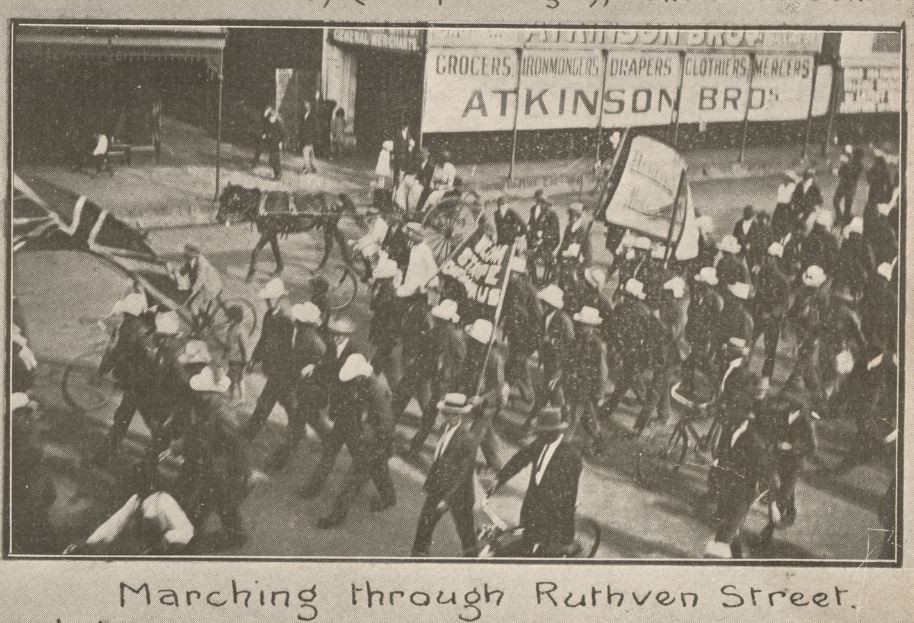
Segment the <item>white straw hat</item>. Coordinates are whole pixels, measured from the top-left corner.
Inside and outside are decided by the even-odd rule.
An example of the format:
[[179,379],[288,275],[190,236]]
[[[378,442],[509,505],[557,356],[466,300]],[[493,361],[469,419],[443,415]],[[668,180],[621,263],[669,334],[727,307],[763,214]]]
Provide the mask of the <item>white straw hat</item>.
[[217,382],[212,367],[206,366],[199,373],[190,378],[189,385],[192,390],[200,392],[212,392],[223,393],[227,391],[231,383],[230,379],[223,375]]
[[155,327],[156,333],[163,335],[176,335],[179,330],[180,323],[178,313],[172,310],[170,311],[157,314],[155,318]]
[[807,286],[817,288],[821,286],[826,280],[826,275],[823,269],[816,265],[810,265],[802,275],[802,282]]
[[564,291],[555,284],[550,284],[538,293],[537,297],[551,306],[557,309],[562,309],[564,306]]
[[294,305],[291,310],[292,317],[298,322],[305,324],[319,325],[321,321],[321,311],[315,304],[309,301],[301,304]]
[[481,318],[474,321],[473,325],[468,325],[465,330],[468,335],[475,340],[483,344],[488,344],[492,336],[494,329],[492,322],[486,319]]
[[210,363],[212,359],[206,342],[199,340],[189,340],[185,345],[184,352],[181,353],[178,358],[179,363],[186,365],[189,364]]
[[716,286],[718,283],[716,268],[712,266],[706,266],[701,268],[699,272],[695,276],[695,281],[705,283],[711,286]]
[[601,325],[603,320],[599,313],[599,311],[595,308],[587,306],[583,306],[579,312],[574,314],[573,319],[576,322],[593,326],[597,326]]
[[274,277],[268,281],[262,289],[258,293],[258,298],[264,300],[271,300],[278,299],[289,294],[282,279],[278,277]]
[[735,282],[727,286],[728,291],[736,297],[742,300],[748,300],[751,292],[751,284],[740,282]]
[[339,374],[339,380],[342,382],[348,382],[360,376],[369,376],[373,374],[373,368],[361,353],[356,353],[349,356],[341,368]]
[[639,280],[632,278],[625,282],[625,292],[630,295],[641,300],[645,300],[646,296],[644,290],[644,284]]

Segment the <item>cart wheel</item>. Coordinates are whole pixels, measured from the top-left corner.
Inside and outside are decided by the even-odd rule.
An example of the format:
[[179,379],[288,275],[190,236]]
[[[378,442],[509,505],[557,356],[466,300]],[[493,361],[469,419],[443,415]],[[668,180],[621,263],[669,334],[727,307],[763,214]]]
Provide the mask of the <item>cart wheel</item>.
[[423,224],[426,230],[426,241],[432,250],[436,260],[439,265],[445,261],[455,249],[469,237],[476,230],[476,219],[470,206],[458,199],[454,198],[440,201],[427,212],[423,220]]
[[98,410],[106,406],[117,391],[114,382],[106,376],[102,377],[95,377],[105,351],[104,347],[95,349],[77,356],[70,360],[63,373],[61,383],[62,396],[69,407],[76,412],[81,413]]

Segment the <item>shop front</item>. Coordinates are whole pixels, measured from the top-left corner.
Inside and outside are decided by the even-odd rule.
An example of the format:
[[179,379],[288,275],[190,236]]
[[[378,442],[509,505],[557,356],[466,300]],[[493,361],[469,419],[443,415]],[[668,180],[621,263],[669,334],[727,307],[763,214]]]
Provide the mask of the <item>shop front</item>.
[[347,120],[347,132],[358,148],[359,154],[376,155],[383,141],[394,136],[400,123],[408,123],[417,133],[422,114],[422,101],[424,30],[412,28],[335,28],[328,31],[325,53],[325,89],[328,100],[333,100],[345,113]]

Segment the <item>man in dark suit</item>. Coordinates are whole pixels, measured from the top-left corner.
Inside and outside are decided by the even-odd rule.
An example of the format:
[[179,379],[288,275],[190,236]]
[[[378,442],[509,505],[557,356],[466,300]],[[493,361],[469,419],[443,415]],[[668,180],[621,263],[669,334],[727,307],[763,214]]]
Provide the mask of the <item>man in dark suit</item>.
[[518,238],[526,235],[527,228],[516,211],[510,208],[506,204],[506,199],[503,195],[498,197],[494,218],[497,241],[498,244],[511,244]]
[[320,411],[326,403],[326,393],[319,379],[319,368],[326,355],[327,347],[318,330],[321,320],[321,312],[315,304],[308,302],[292,306],[291,314],[295,322],[295,333],[293,345],[293,355],[296,391],[296,411],[288,414],[287,437],[268,463],[268,468],[279,470],[283,468],[291,454],[304,434],[306,425],[310,425],[322,439],[327,431],[320,417]]
[[475,497],[473,481],[473,467],[477,450],[477,445],[468,430],[465,419],[474,409],[464,394],[450,393],[436,407],[447,420],[436,447],[434,458],[423,488],[426,496],[419,518],[411,556],[427,556],[435,527],[443,514],[450,511],[462,545],[464,556],[475,556],[476,540],[473,515]]
[[296,373],[294,358],[294,341],[295,325],[291,315],[291,307],[288,300],[288,292],[281,278],[274,278],[268,282],[258,294],[259,298],[266,301],[267,309],[263,318],[260,338],[251,356],[249,367],[261,363],[266,382],[246,427],[245,434],[249,440],[253,440],[264,424],[277,402],[284,408],[288,416],[294,416],[297,406],[295,387]]
[[733,236],[746,252],[746,242],[755,225],[755,214],[753,206],[747,204],[743,210],[743,218],[735,223],[733,231]]
[[528,418],[527,425],[536,416],[539,409],[550,404],[561,407],[565,405],[564,385],[566,372],[566,365],[572,356],[575,342],[575,332],[573,323],[568,313],[564,311],[564,293],[558,286],[551,284],[536,295],[543,305],[544,315],[542,326],[538,328],[541,332],[542,338],[539,347],[540,360],[542,368],[541,382]]
[[433,191],[432,184],[435,168],[435,161],[431,156],[430,152],[426,147],[420,148],[419,163],[417,169],[416,181],[422,188],[415,210],[421,213],[428,198]]
[[343,522],[352,504],[364,484],[370,479],[374,482],[379,494],[371,503],[372,510],[379,512],[396,504],[396,494],[387,463],[392,451],[394,424],[391,408],[392,393],[384,373],[377,373],[361,354],[354,354],[347,359],[338,378],[343,387],[356,398],[348,405],[356,410],[346,421],[359,429],[357,433],[354,429],[349,435],[358,436],[358,447],[356,451],[350,445],[350,451],[353,455],[353,463],[330,513],[317,521],[318,528],[331,528]]
[[357,409],[353,403],[358,399],[347,385],[340,380],[340,372],[350,356],[355,355],[356,351],[350,340],[354,327],[352,321],[347,317],[338,317],[330,320],[327,327],[334,341],[329,346],[319,372],[319,377],[328,394],[328,417],[334,425],[325,436],[320,460],[309,482],[300,492],[304,498],[309,499],[317,496],[322,489],[340,451],[345,444],[353,457],[357,455],[360,432],[360,424],[357,419]]
[[534,442],[518,451],[499,472],[489,490],[489,496],[527,465],[531,465],[530,479],[521,510],[519,526],[523,528],[523,535],[516,548],[502,554],[530,557],[559,557],[565,555],[574,544],[575,528],[575,512],[579,481],[582,469],[582,459],[563,433],[570,425],[562,419],[561,411],[556,408],[546,408],[532,423],[539,436]]
[[409,165],[415,145],[415,141],[412,136],[408,122],[404,120],[400,125],[400,130],[394,138],[394,147],[392,155],[392,165],[394,181],[394,188],[401,182],[401,173],[408,169]]
[[[552,209],[551,204],[546,197],[542,189],[536,191],[534,196],[535,202],[530,211],[527,233],[527,253],[528,271],[535,286],[543,282],[548,283],[554,270],[556,250],[560,242],[561,233],[558,216]],[[537,279],[536,261],[543,261],[545,272],[542,280]]]
[[795,220],[801,222],[806,220],[812,212],[823,205],[824,202],[821,190],[815,178],[816,172],[812,166],[805,170],[802,181],[795,187],[792,198],[792,207]]

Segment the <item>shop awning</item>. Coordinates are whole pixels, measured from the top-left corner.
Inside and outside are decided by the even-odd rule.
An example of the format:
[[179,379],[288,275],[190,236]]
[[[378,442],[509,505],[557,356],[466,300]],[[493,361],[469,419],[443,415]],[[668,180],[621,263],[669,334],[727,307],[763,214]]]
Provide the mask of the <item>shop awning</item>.
[[226,29],[218,27],[181,26],[66,26],[18,25],[14,32],[14,53],[21,58],[79,58],[117,60],[154,60],[159,59],[197,61],[204,62],[216,76],[220,73],[221,58],[227,35]]

